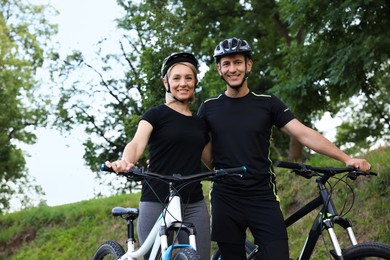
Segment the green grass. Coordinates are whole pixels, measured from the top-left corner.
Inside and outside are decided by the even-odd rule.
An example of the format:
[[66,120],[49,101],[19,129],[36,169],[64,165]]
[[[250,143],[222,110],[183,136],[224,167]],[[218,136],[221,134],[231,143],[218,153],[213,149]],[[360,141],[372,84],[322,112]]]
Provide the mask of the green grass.
[[[126,221],[111,216],[111,209],[116,206],[137,207],[139,199],[139,194],[122,195],[106,198],[89,200],[76,203],[53,207],[43,206],[10,214],[0,215],[0,259],[91,259],[94,252],[100,244],[107,240],[116,240],[125,247],[126,231]],[[380,241],[390,244],[390,209],[389,205],[390,195],[388,189],[390,185],[390,146],[372,152],[365,156],[373,166],[372,170],[379,173],[379,177],[366,177],[350,183],[355,195],[354,208],[346,215],[352,221],[358,241]],[[317,194],[314,179],[308,180],[281,169],[276,169],[279,193],[281,200],[281,207],[286,216]],[[288,229],[291,255],[293,259],[297,257],[309,231],[314,214],[299,221],[292,227]],[[338,184],[334,189],[333,197],[338,208],[342,208],[345,199],[350,204],[351,193],[343,184]],[[307,164],[319,166],[344,166],[339,163],[321,156],[313,156]],[[314,259],[321,259],[326,258],[322,250],[317,250]],[[208,198],[209,184],[204,183],[204,193]],[[328,247],[332,247],[330,242],[324,237]],[[317,248],[322,249],[322,238]]]
[[[358,242],[369,241],[380,241],[386,243],[390,243],[390,193],[388,188],[390,184],[390,163],[388,159],[390,154],[390,147],[380,149],[363,156],[373,165],[372,170],[380,175],[377,177],[360,177],[355,181],[348,182],[352,188],[355,198],[353,207],[345,216],[352,222]],[[279,193],[281,200],[281,207],[286,217],[300,206],[314,198],[317,194],[315,178],[307,179],[297,176],[285,170],[278,170],[278,181]],[[299,256],[316,213],[313,212],[307,216],[288,228],[290,251],[290,257],[295,259]],[[332,196],[336,206],[341,214],[345,201],[346,203],[344,214],[352,203],[352,193],[348,187],[343,183],[339,183],[333,187],[333,192]],[[317,154],[305,163],[315,166],[324,166],[345,167],[341,163]],[[317,243],[315,259],[327,259],[323,249],[325,248],[323,240],[328,247],[332,247],[326,233]],[[342,243],[346,245],[347,238],[342,230],[336,229],[340,231],[336,234],[342,234],[339,238]],[[336,182],[333,179],[333,186]]]
[[0,259],[90,259],[98,246],[103,242],[108,239],[118,240],[124,247],[127,234],[126,227],[126,221],[111,216],[111,209],[116,206],[137,207],[139,199],[139,194],[132,194],[130,195],[120,195],[101,199],[97,199],[59,206],[53,207],[43,206],[32,209],[4,215],[0,217],[0,227],[1,231],[0,240]]

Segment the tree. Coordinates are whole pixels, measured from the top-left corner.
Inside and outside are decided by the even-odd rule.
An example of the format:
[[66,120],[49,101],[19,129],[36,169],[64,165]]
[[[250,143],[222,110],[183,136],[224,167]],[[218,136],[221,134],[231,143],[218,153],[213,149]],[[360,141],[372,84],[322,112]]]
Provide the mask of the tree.
[[[233,35],[247,39],[254,50],[254,71],[249,80],[249,84],[253,89],[255,85],[260,90],[267,90],[274,93],[289,105],[296,116],[305,124],[311,126],[327,111],[335,115],[350,106],[350,100],[361,98],[363,105],[348,117],[353,120],[340,126],[345,130],[340,130],[338,144],[351,143],[363,145],[367,148],[380,138],[389,140],[389,89],[387,84],[389,75],[389,33],[389,1],[313,1],[308,2],[284,1],[254,1],[227,1],[210,4],[205,1],[198,1],[195,5],[187,1],[182,1],[186,11],[182,17],[187,26],[187,41],[197,43],[197,52],[204,53],[204,46],[211,41],[210,38],[219,40]],[[302,151],[302,145],[291,139],[288,156],[290,160],[301,161],[304,157]],[[357,133],[353,139],[343,134],[352,131]],[[213,81],[210,76],[207,82]]]
[[[90,134],[90,138],[84,142],[85,150],[84,158],[91,170],[97,171],[99,164],[107,160],[115,160],[120,156],[126,144],[134,134],[139,120],[146,110],[155,105],[164,102],[165,92],[162,84],[160,72],[163,59],[171,53],[180,50],[189,49],[178,41],[174,46],[171,40],[181,29],[173,25],[179,22],[176,16],[169,11],[169,7],[160,2],[153,4],[142,4],[137,5],[127,1],[118,2],[127,12],[124,18],[118,19],[118,27],[126,30],[119,44],[120,53],[115,55],[111,53],[106,54],[103,46],[96,54],[102,58],[102,69],[92,65],[83,57],[82,53],[76,51],[65,60],[62,75],[66,77],[80,71],[92,71],[98,79],[89,84],[80,81],[78,77],[72,79],[62,86],[61,91],[62,95],[58,107],[57,120],[56,124],[62,129],[70,130],[77,124],[85,125],[85,131]],[[118,192],[125,192],[137,187],[117,187]],[[140,161],[144,166],[147,157],[147,153]],[[170,30],[159,30],[164,27]],[[118,76],[118,71],[124,72]],[[91,100],[98,101],[90,103]],[[129,182],[128,185],[135,185]],[[79,87],[84,84],[84,88]]]
[[[76,80],[72,88],[64,89],[59,108],[58,125],[70,127],[75,124],[84,124],[91,137],[85,144],[86,149],[85,158],[91,168],[96,170],[99,162],[117,159],[126,144],[133,135],[140,117],[149,107],[162,103],[164,94],[159,73],[159,67],[164,57],[175,51],[190,51],[195,53],[208,68],[203,77],[198,90],[198,102],[194,107],[194,112],[203,99],[217,94],[225,88],[224,83],[218,77],[212,55],[216,44],[227,37],[237,36],[248,40],[253,48],[254,66],[248,85],[257,91],[269,91],[276,94],[291,107],[298,119],[311,126],[326,110],[334,114],[344,110],[354,98],[370,98],[370,104],[355,111],[381,124],[370,124],[370,133],[363,121],[354,125],[357,134],[353,141],[357,145],[366,141],[361,138],[371,135],[373,140],[386,134],[388,130],[388,69],[389,57],[388,42],[389,4],[385,1],[314,1],[307,3],[292,1],[245,1],[231,0],[221,1],[191,0],[149,1],[137,3],[119,0],[118,4],[125,10],[124,17],[118,19],[118,28],[126,31],[120,44],[122,53],[118,55],[104,55],[102,61],[104,65],[100,70],[84,61],[80,53],[70,56],[66,63],[78,69],[85,67],[94,70],[101,79],[99,83],[90,84],[90,90],[80,90],[80,83]],[[289,140],[276,132],[277,141],[273,145],[276,155],[299,161],[304,158],[301,145],[291,140],[289,152],[287,148]],[[124,70],[123,78],[112,77],[113,60],[119,63]],[[96,100],[97,95],[103,96],[101,106],[91,105],[90,100]],[[83,95],[85,91],[90,96],[84,101],[75,95]]]
[[49,38],[56,33],[56,27],[50,24],[46,19],[46,13],[52,10],[42,6],[27,5],[18,0],[1,0],[0,11],[0,125],[0,213],[8,209],[10,200],[13,196],[19,196],[23,205],[29,205],[28,197],[31,196],[30,192],[41,194],[42,192],[39,186],[33,184],[25,165],[25,153],[18,147],[18,143],[34,144],[36,137],[33,131],[34,127],[46,124],[48,103],[35,93],[40,83],[35,78],[38,68],[42,67],[45,60],[51,52],[47,50]]
[[289,104],[293,104],[293,110],[303,117],[305,121],[319,118],[326,110],[334,114],[341,113],[344,122],[339,128],[337,139],[337,145],[347,144],[346,148],[355,146],[355,150],[369,147],[380,139],[386,142],[390,140],[389,130],[390,126],[389,85],[389,72],[390,50],[387,46],[390,42],[389,19],[390,5],[388,1],[311,1],[309,5],[300,1],[295,5],[283,5],[281,9],[282,16],[289,22],[291,30],[297,35],[303,30],[305,36],[302,44],[295,44],[281,48],[284,58],[283,66],[273,71],[281,83],[275,89]]

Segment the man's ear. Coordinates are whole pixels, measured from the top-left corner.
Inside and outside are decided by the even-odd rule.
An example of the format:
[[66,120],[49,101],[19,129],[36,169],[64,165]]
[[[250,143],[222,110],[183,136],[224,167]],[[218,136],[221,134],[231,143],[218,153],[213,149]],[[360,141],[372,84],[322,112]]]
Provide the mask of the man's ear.
[[221,77],[222,77],[222,73],[220,68],[220,64],[218,63],[216,66],[218,72],[220,76]]
[[253,63],[252,59],[248,59],[247,62],[247,72],[250,72],[252,68],[253,64]]

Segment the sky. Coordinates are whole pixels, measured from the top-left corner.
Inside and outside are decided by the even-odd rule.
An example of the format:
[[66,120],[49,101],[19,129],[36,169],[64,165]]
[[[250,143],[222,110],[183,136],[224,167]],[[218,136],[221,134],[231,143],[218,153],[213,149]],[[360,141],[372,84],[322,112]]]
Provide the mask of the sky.
[[[36,132],[38,139],[37,143],[33,145],[22,145],[22,149],[30,155],[26,158],[29,175],[33,176],[46,194],[43,198],[49,206],[61,205],[91,199],[98,192],[104,192],[108,189],[98,184],[93,173],[85,166],[83,158],[84,150],[82,144],[86,137],[82,130],[76,130],[70,135],[61,135],[57,130],[40,128]],[[120,17],[122,11],[115,0],[103,0],[99,1],[93,0],[29,0],[33,4],[45,4],[49,3],[59,11],[59,15],[52,18],[53,23],[57,23],[59,27],[58,40],[60,44],[60,54],[65,55],[74,49],[82,51],[89,59],[94,60],[97,41],[110,35],[114,40],[119,33],[116,31],[114,19]],[[17,210],[18,205],[13,204],[13,208]],[[113,49],[118,47],[113,44]]]
[[[84,152],[82,142],[86,139],[86,135],[79,129],[70,135],[63,136],[58,131],[50,129],[38,129],[36,133],[38,138],[37,144],[22,147],[30,155],[26,160],[30,175],[33,176],[46,194],[43,198],[49,206],[61,205],[91,199],[98,192],[103,192],[108,189],[97,183],[95,176],[84,164],[83,156]],[[52,0],[31,0],[31,3],[37,4],[50,3],[59,11],[59,15],[53,18],[53,22],[59,25],[58,39],[60,44],[60,52],[64,55],[74,49],[82,51],[90,60],[94,59],[97,41],[111,35],[113,39],[120,34],[116,31],[114,19],[121,16],[121,9],[116,4],[116,0]],[[334,124],[329,124],[330,116],[326,115],[324,119],[316,125],[325,132],[330,139],[333,134]],[[113,48],[118,48],[113,43]]]

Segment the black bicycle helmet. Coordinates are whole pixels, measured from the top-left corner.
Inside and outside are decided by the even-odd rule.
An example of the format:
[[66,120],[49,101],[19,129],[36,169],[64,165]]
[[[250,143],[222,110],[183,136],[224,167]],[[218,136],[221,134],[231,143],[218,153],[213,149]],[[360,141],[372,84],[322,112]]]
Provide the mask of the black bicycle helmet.
[[220,58],[223,56],[231,54],[239,54],[239,53],[243,54],[247,57],[251,58],[251,52],[252,52],[251,48],[247,42],[247,41],[234,37],[233,38],[229,38],[222,41],[217,45],[214,51],[214,57],[216,62],[218,63]]
[[198,62],[194,55],[189,53],[183,52],[179,52],[181,53],[173,53],[164,59],[164,61],[161,70],[161,74],[163,78],[166,74],[169,68],[174,64],[180,62],[188,62],[194,65],[197,71],[198,69]]

